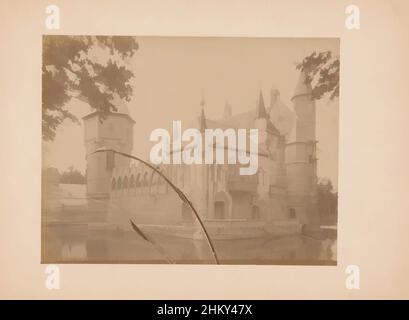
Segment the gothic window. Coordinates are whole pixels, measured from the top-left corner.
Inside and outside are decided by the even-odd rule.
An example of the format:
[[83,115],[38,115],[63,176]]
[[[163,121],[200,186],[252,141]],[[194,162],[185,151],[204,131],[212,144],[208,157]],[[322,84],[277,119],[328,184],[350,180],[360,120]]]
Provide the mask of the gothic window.
[[122,181],[121,177],[119,177],[117,183],[117,188],[118,190],[122,189]]
[[133,173],[130,178],[129,187],[130,188],[134,188],[135,186],[135,179]]
[[116,188],[116,182],[115,178],[112,179],[111,190],[115,190]]
[[128,178],[126,175],[123,182],[123,189],[127,189],[128,187]]

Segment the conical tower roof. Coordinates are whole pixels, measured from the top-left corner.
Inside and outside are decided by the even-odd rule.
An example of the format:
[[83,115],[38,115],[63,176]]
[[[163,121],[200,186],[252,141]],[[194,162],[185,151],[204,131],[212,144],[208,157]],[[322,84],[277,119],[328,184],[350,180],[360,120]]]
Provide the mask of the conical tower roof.
[[256,119],[263,118],[267,118],[267,114],[266,111],[263,97],[261,89],[260,91],[257,108],[256,113]]
[[[130,120],[131,122],[135,123],[134,119],[131,116],[128,108],[126,104],[123,99],[122,99],[118,96],[120,95],[114,94],[113,98],[110,102],[116,107],[117,111],[111,111],[111,113],[109,114],[115,115],[124,116]],[[93,109],[90,108],[90,113],[89,113],[83,117],[83,119],[87,119],[92,117],[94,116],[98,116],[98,112]]]

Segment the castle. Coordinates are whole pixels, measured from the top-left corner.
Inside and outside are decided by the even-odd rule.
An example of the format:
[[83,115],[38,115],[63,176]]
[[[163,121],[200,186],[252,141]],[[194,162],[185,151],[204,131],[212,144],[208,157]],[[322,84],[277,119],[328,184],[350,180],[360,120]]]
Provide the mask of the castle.
[[[226,104],[222,117],[216,121],[206,118],[203,100],[202,109],[197,122],[197,127],[202,133],[207,128],[259,129],[258,159],[258,172],[254,175],[239,175],[239,165],[225,164],[193,164],[161,165],[160,170],[190,199],[213,237],[230,238],[255,237],[270,234],[280,235],[301,232],[301,225],[312,225],[317,223],[316,200],[317,167],[315,121],[315,103],[312,97],[310,84],[306,82],[305,74],[301,73],[292,99],[293,109],[289,108],[281,101],[278,90],[272,90],[270,104],[266,106],[262,92],[260,92],[256,107],[246,112],[233,115],[231,106]],[[160,176],[147,166],[140,163],[131,163],[130,159],[110,152],[92,153],[101,148],[112,149],[123,153],[132,154],[134,122],[125,105],[118,103],[118,112],[112,112],[102,123],[96,113],[91,113],[84,117],[85,139],[87,158],[87,196],[91,199],[101,199],[100,209],[107,212],[108,221],[129,229],[129,217],[138,224],[152,231],[190,237],[197,235],[197,224],[190,209]]]

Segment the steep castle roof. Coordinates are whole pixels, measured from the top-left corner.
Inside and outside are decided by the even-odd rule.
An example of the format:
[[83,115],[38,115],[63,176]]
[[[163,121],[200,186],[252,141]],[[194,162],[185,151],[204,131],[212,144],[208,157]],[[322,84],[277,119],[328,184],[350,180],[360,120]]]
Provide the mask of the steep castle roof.
[[267,113],[265,106],[263,96],[260,90],[259,99],[256,108],[251,109],[248,111],[227,117],[225,115],[220,119],[215,120],[207,119],[204,115],[203,108],[199,117],[199,129],[203,130],[203,125],[205,125],[205,128],[212,129],[220,128],[221,129],[226,129],[230,128],[237,129],[251,129],[255,128],[255,119],[264,118],[267,120],[267,130],[276,135],[280,135],[280,133],[274,125],[270,120]]
[[258,104],[256,112],[256,119],[265,118],[267,118],[266,110],[265,108],[264,99],[262,93],[262,91],[260,90],[258,102]]
[[269,108],[267,110],[270,119],[274,125],[279,131],[283,135],[287,136],[290,133],[294,126],[296,115],[294,111],[283,102],[280,96],[280,92],[276,89],[271,89],[271,99]]

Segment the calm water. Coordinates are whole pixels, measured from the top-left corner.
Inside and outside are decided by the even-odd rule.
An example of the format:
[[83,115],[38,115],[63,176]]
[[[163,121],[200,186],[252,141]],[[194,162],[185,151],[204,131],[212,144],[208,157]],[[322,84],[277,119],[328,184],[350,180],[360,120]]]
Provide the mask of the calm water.
[[[210,264],[214,263],[208,244],[203,240],[182,239],[171,237],[148,235],[155,244],[154,245],[146,241],[135,232],[126,232],[99,230],[90,230],[86,224],[56,224],[42,225],[42,263],[170,263],[165,259],[170,259],[173,263],[194,264]],[[296,265],[300,264],[317,265],[336,265],[336,237],[335,232],[326,232],[307,236],[300,235],[277,238],[268,238],[233,240],[215,240],[214,245],[221,264],[279,264]]]

